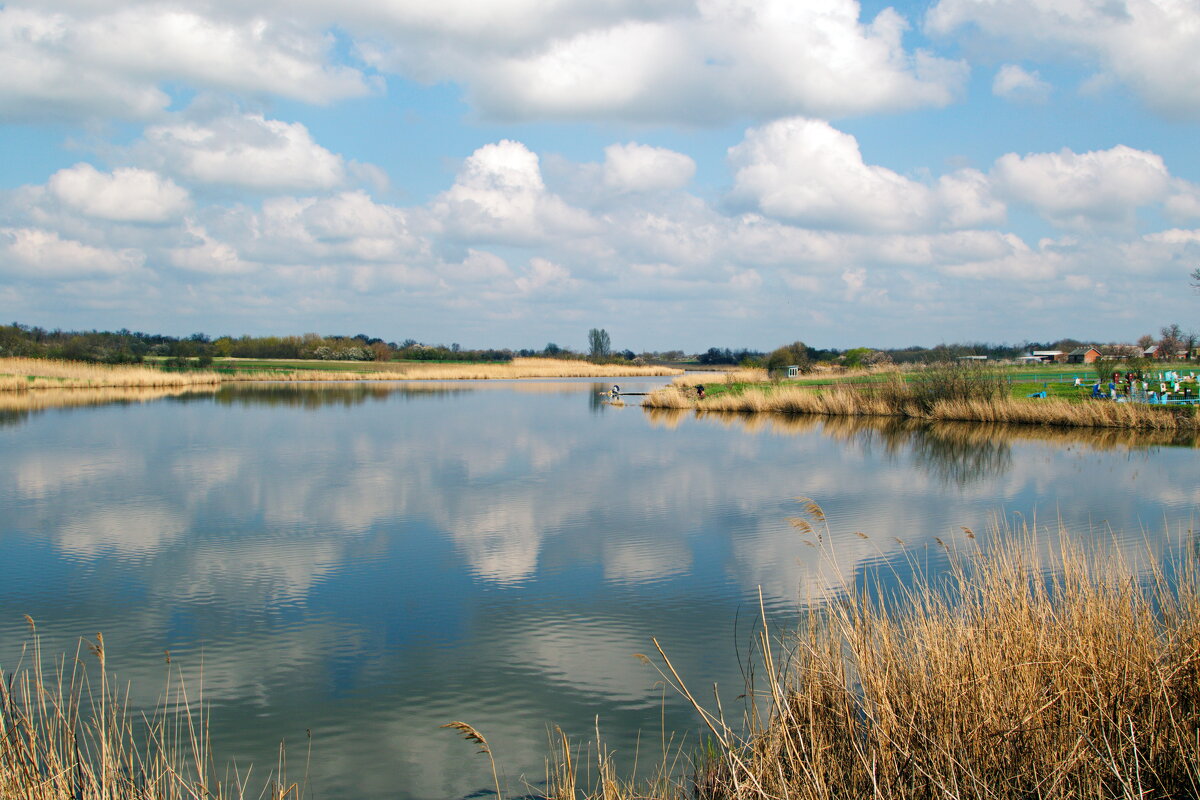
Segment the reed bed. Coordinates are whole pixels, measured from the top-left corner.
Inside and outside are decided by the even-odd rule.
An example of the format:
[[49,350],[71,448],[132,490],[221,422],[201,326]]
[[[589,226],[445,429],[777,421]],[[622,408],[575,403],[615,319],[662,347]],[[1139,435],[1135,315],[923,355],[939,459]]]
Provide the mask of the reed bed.
[[1118,428],[1157,431],[1190,431],[1200,428],[1200,415],[1195,408],[1150,406],[1142,404],[1095,401],[1075,402],[1059,399],[1026,400],[1002,396],[929,398],[885,387],[836,386],[820,389],[789,387],[724,394],[700,400],[675,387],[666,387],[644,398],[643,406],[655,408],[694,409],[701,413],[718,412],[805,414],[844,416],[886,416],[938,420],[1053,426]]
[[256,371],[237,372],[223,377],[226,381],[377,381],[400,380],[467,380],[592,377],[605,379],[644,376],[663,376],[680,374],[681,370],[664,367],[605,364],[594,364],[584,361],[557,359],[518,358],[506,363],[462,364],[405,364],[396,369],[361,372],[336,372],[321,370],[296,370],[288,372]]
[[37,389],[58,389],[120,387],[181,387],[213,385],[221,382],[222,377],[213,371],[168,372],[151,367],[120,365],[106,365],[44,359],[12,358],[0,358],[0,391],[7,392]]
[[695,707],[707,731],[707,747],[698,753],[689,772],[677,771],[673,780],[635,787],[610,775],[590,785],[551,780],[546,795],[557,800],[646,798],[716,800],[1071,800],[1111,798],[1159,800],[1200,797],[1200,588],[1192,559],[1169,575],[1153,567],[1136,572],[1121,557],[1083,549],[1081,539],[1062,532],[1057,550],[1041,549],[1027,527],[1012,546],[1011,532],[989,538],[995,549],[983,548],[968,530],[967,550],[950,553],[951,573],[942,579],[918,576],[906,589],[851,590],[812,611],[795,635],[780,641],[761,631],[742,722],[730,725],[719,705],[710,709],[694,695],[656,640],[656,665],[664,681]]
[[672,382],[676,387],[693,387],[699,385],[766,383],[769,379],[767,371],[761,368],[747,368],[743,369],[735,369],[725,372],[710,372],[702,374],[686,374],[675,377]]
[[[0,797],[27,800],[222,800],[245,797],[247,789],[243,776],[233,773],[223,780],[217,773],[209,741],[206,715],[186,692],[180,679],[169,672],[158,708],[144,716],[130,709],[127,695],[107,669],[103,636],[85,643],[94,661],[88,664],[81,646],[72,659],[65,659],[52,666],[43,662],[40,641],[32,620],[26,616],[32,635],[21,664],[13,671],[0,674]],[[276,800],[300,797],[300,787],[269,778],[265,786],[251,795]]]
[[200,384],[193,386],[171,387],[113,387],[68,389],[50,388],[36,391],[0,392],[0,412],[40,411],[51,408],[76,407],[122,403],[139,403],[197,393],[211,393],[217,390],[217,385]]
[[502,364],[407,364],[395,369],[372,369],[368,371],[334,371],[288,367],[279,370],[243,371],[225,373],[203,370],[172,372],[141,366],[114,366],[40,359],[0,358],[0,392],[23,392],[31,390],[115,387],[182,387],[215,385],[227,382],[339,382],[425,380],[467,380],[588,377],[606,379],[645,376],[680,375],[681,370],[666,367],[605,364],[593,364],[584,361],[525,358]]

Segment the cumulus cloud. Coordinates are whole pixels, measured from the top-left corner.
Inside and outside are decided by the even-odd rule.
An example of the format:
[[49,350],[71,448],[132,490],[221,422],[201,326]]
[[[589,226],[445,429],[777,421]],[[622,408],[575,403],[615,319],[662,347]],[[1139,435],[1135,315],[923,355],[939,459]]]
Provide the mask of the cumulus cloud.
[[220,118],[205,124],[188,122],[153,126],[146,129],[142,141],[132,149],[133,156],[162,170],[196,182],[270,191],[329,189],[342,185],[347,179],[345,160],[316,143],[304,125],[268,119],[255,113]]
[[138,268],[144,259],[143,254],[130,249],[116,251],[61,237],[57,232],[35,228],[0,228],[0,270],[15,277],[51,280],[92,276],[114,276],[130,272]]
[[690,181],[696,171],[696,164],[689,156],[663,148],[630,143],[609,145],[604,151],[603,181],[606,186],[620,192],[634,192],[681,189]]
[[543,258],[533,258],[525,274],[515,280],[516,287],[524,294],[543,293],[547,290],[560,290],[573,288],[577,283],[566,268]]
[[530,243],[545,240],[554,234],[588,232],[594,228],[593,222],[585,212],[568,206],[561,198],[547,190],[540,171],[538,156],[521,143],[508,140],[480,147],[467,159],[459,171],[454,185],[435,199],[432,208],[435,215],[452,235],[465,241],[479,242]]
[[806,226],[850,230],[899,231],[997,222],[1004,217],[1004,206],[990,196],[988,184],[977,171],[963,170],[945,177],[934,187],[904,177],[885,167],[865,164],[855,138],[818,119],[790,118],[747,131],[744,141],[728,151],[735,173],[732,201],[752,205],[766,214]]
[[19,3],[0,8],[0,67],[6,79],[0,83],[0,117],[11,119],[74,119],[94,117],[146,118],[166,108],[171,100],[162,87],[171,80],[193,87],[276,95],[309,102],[325,102],[367,93],[372,88],[359,70],[327,63],[333,40],[318,29],[305,30],[272,18],[254,17],[240,20],[167,6],[148,5],[131,8],[79,5],[58,11]]
[[1059,224],[1081,226],[1099,222],[1131,223],[1136,208],[1164,199],[1171,185],[1171,178],[1161,157],[1156,154],[1120,145],[1111,149],[1077,154],[1068,149],[1055,153],[1038,153],[1022,156],[1010,152],[997,160],[992,170],[992,178],[1002,192],[1015,201],[1030,205],[1048,219]]
[[119,168],[110,173],[102,173],[88,163],[79,163],[70,168],[58,171],[49,180],[48,187],[61,202],[89,216],[111,221],[159,223],[178,218],[190,205],[188,192],[169,179],[147,170],[132,168]]
[[[469,99],[488,114],[503,118],[615,116],[638,121],[720,122],[743,115],[772,116],[783,114],[842,115],[946,105],[957,94],[966,76],[966,66],[919,51],[909,53],[902,44],[907,21],[888,8],[866,23],[859,21],[860,6],[852,0],[819,0],[799,4],[782,0],[723,0],[719,2],[662,2],[638,7],[623,2],[599,5],[581,0],[565,0],[548,10],[542,23],[509,21],[490,34],[453,28],[454,3],[420,20],[392,18],[391,40],[384,34],[363,50],[377,67],[429,79],[448,76],[467,85]],[[435,35],[422,42],[413,27],[436,28]],[[517,3],[527,14],[533,7]]]
[[1005,64],[998,70],[992,84],[992,90],[995,95],[1014,102],[1045,103],[1049,98],[1051,85],[1042,79],[1037,71],[1030,72],[1016,64]]
[[1195,117],[1200,115],[1200,61],[1194,56],[1200,49],[1200,9],[1195,4],[1178,0],[1123,0],[1117,3],[1085,2],[1064,3],[1059,0],[940,0],[927,15],[927,28],[934,33],[947,34],[968,26],[1027,53],[1057,57],[1066,52],[1100,64],[1099,78],[1121,81],[1136,91],[1150,107],[1169,117]]
[[191,240],[187,246],[170,248],[167,253],[168,262],[179,269],[209,275],[220,275],[243,274],[253,271],[257,265],[244,261],[235,247],[226,242],[216,240],[202,227],[191,222],[186,228]]

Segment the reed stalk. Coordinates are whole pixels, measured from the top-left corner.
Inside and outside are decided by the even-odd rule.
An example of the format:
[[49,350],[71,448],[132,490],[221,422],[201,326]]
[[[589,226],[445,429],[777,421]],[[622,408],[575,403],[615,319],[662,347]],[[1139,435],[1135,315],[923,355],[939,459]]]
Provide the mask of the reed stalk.
[[[0,797],[27,800],[230,800],[245,796],[245,779],[235,772],[219,778],[213,758],[205,712],[196,710],[178,674],[168,665],[166,684],[157,708],[143,714],[131,709],[128,690],[122,690],[109,668],[103,636],[84,643],[95,661],[89,666],[82,649],[54,664],[44,661],[40,637],[32,619],[25,617],[31,632],[20,663],[12,671],[0,670]],[[285,782],[282,769],[256,796],[279,798],[301,795],[298,785]]]
[[[1169,575],[1160,568],[1135,572],[1124,559],[1084,548],[1079,538],[1063,533],[1057,550],[1039,546],[1031,529],[995,533],[988,541],[1021,542],[988,549],[968,530],[959,551],[949,550],[950,572],[943,580],[918,575],[906,590],[852,589],[813,609],[795,634],[777,640],[763,629],[757,638],[756,675],[747,686],[746,712],[740,726],[729,724],[719,705],[710,709],[694,695],[664,650],[656,662],[661,677],[694,707],[714,746],[695,759],[691,772],[670,783],[628,788],[621,798],[820,800],[1078,800],[1085,797],[1159,800],[1200,797],[1200,587],[1191,558]],[[810,510],[810,527],[824,522]]]

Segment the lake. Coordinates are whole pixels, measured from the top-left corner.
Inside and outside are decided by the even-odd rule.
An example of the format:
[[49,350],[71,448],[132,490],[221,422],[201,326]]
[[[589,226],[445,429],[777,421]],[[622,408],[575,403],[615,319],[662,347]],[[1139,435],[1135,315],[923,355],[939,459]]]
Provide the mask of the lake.
[[[313,797],[442,799],[492,791],[487,759],[441,724],[465,719],[489,739],[511,796],[535,790],[544,777],[548,727],[557,723],[578,740],[594,740],[596,727],[625,770],[657,759],[665,736],[693,736],[698,720],[634,653],[652,654],[656,636],[684,677],[707,698],[715,681],[733,708],[743,685],[739,667],[759,616],[759,591],[771,626],[785,631],[806,604],[849,586],[905,581],[915,564],[934,573],[946,565],[946,549],[985,548],[1016,534],[994,529],[1036,523],[1040,546],[1053,551],[1061,523],[1097,545],[1147,565],[1194,551],[1200,479],[1196,447],[1124,432],[1069,432],[880,420],[717,417],[608,405],[599,395],[608,385],[585,380],[392,384],[233,385],[208,393],[76,396],[75,407],[5,408],[0,419],[0,667],[14,668],[27,637],[24,613],[36,619],[46,652],[75,654],[79,638],[104,633],[110,670],[130,684],[134,705],[153,707],[165,679],[165,653],[209,705],[216,752],[262,781],[275,766],[279,741],[287,740],[290,778],[301,777],[311,730],[310,792]],[[829,522],[807,534],[790,522],[806,510],[799,498],[813,498]],[[662,380],[625,380],[625,391],[648,391]]]

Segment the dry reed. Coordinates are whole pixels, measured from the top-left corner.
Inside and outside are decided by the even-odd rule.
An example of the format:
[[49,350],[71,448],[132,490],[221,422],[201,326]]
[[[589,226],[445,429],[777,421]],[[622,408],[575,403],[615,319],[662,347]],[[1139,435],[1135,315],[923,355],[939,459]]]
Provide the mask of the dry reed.
[[1200,427],[1200,415],[1195,408],[1151,406],[1143,404],[1096,401],[1075,402],[1059,399],[1030,400],[1005,397],[927,400],[909,395],[847,385],[821,389],[782,387],[769,391],[755,390],[720,395],[700,400],[670,386],[644,397],[643,406],[662,408],[691,408],[701,412],[720,412],[806,414],[845,416],[890,416],[937,420],[1061,426],[1120,428],[1159,431],[1189,431]]
[[524,358],[501,364],[403,364],[394,369],[373,369],[361,372],[298,368],[290,364],[282,365],[279,370],[241,371],[227,373],[199,370],[170,372],[151,367],[103,365],[42,359],[0,358],[0,392],[22,392],[30,390],[117,387],[181,387],[214,385],[226,382],[343,382],[421,380],[468,380],[589,377],[605,379],[645,376],[680,375],[681,370],[663,367],[607,364],[594,364],[584,361]]
[[[1041,553],[1029,528],[1017,533],[1020,545],[989,551],[965,528],[967,552],[950,552],[951,571],[944,580],[918,576],[908,589],[851,591],[811,612],[796,635],[781,643],[762,631],[757,638],[756,677],[750,680],[744,721],[734,728],[719,707],[711,710],[696,699],[662,648],[656,663],[662,678],[696,708],[713,745],[699,756],[690,775],[679,775],[669,784],[621,790],[620,781],[586,797],[803,800],[1072,800],[1110,798],[1149,800],[1200,797],[1200,586],[1191,559],[1169,577],[1160,569],[1137,574],[1122,558],[1086,551],[1065,532],[1057,552]],[[576,800],[580,793],[558,791],[555,783],[548,794],[556,800]],[[992,542],[1010,542],[1014,532],[995,532]]]
[[677,376],[672,381],[676,386],[689,387],[700,385],[730,384],[741,383],[766,383],[769,379],[767,371],[761,368],[739,368],[724,372],[707,372],[702,374],[692,373]]
[[[52,667],[43,662],[40,640],[32,619],[26,617],[32,633],[20,666],[6,674],[0,673],[0,797],[30,800],[220,800],[243,797],[247,788],[242,776],[235,773],[224,780],[217,776],[201,700],[189,697],[180,679],[170,671],[158,708],[144,715],[130,709],[128,695],[109,672],[103,636],[85,643],[96,662],[91,668],[84,662],[82,649]],[[258,797],[299,799],[301,787],[270,778]]]
[[180,387],[213,385],[221,382],[221,376],[214,372],[204,371],[168,372],[150,367],[119,365],[106,365],[44,359],[12,358],[0,358],[0,391],[24,391],[34,389],[58,389],[120,387]]
[[604,364],[594,364],[585,361],[554,359],[518,358],[506,363],[460,364],[415,363],[399,365],[394,369],[361,372],[294,369],[288,372],[258,371],[244,371],[222,376],[226,381],[383,381],[406,380],[471,380],[580,377],[611,378],[678,375],[680,370],[663,367]]
[[53,388],[36,391],[0,392],[0,412],[39,411],[52,408],[147,402],[164,398],[184,395],[216,392],[216,385],[201,384],[194,386],[172,387],[116,387],[61,389]]

